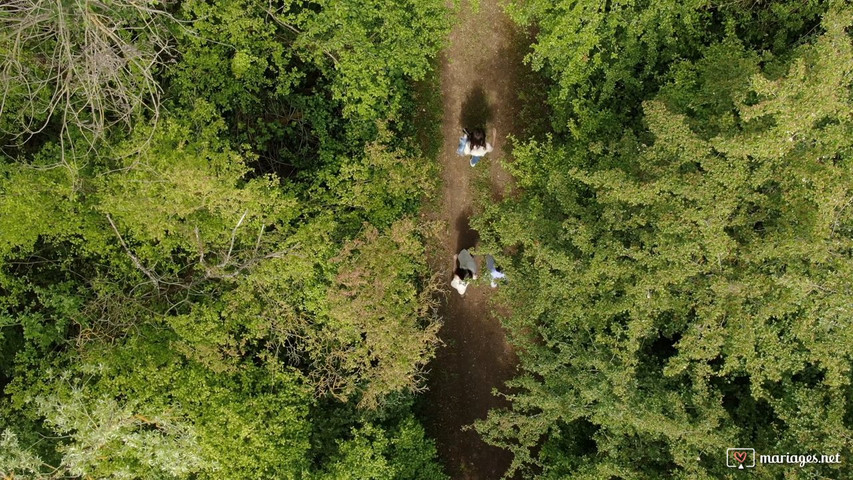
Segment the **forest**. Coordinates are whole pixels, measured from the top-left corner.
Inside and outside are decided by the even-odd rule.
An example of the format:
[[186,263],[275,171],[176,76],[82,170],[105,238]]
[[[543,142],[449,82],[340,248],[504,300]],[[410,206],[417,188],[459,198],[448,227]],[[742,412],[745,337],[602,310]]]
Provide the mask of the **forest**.
[[757,478],[853,479],[853,172],[853,4],[844,0],[528,0],[453,2],[434,0],[1,0],[0,16],[0,479],[463,479],[436,438],[424,395],[428,378],[443,378],[432,360],[452,339],[441,336],[451,277],[438,245],[447,226],[434,218],[447,151],[457,146],[443,131],[442,70],[453,64],[443,55],[461,19],[499,9],[525,41],[517,125],[499,162],[515,182],[510,196],[476,198],[470,223],[480,238],[475,253],[493,253],[507,277],[489,300],[518,359],[515,376],[500,389],[508,406],[493,409],[471,426],[483,441],[512,454],[505,479],[717,479],[746,475],[730,466],[727,449],[749,447],[760,453],[838,455],[840,463],[761,465],[747,472]]

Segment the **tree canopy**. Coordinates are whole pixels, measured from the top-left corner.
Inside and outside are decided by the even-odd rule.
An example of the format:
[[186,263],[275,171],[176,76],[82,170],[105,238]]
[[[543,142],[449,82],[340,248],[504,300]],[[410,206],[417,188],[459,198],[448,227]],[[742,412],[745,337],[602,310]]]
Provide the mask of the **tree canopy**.
[[[447,478],[415,406],[439,342],[439,280],[426,261],[437,227],[418,214],[435,191],[438,167],[425,133],[437,130],[421,106],[434,104],[437,57],[447,39],[454,9],[437,0],[354,1],[158,0],[6,0],[0,11],[0,478],[220,479],[230,478],[439,480]],[[481,237],[478,250],[495,254],[510,279],[494,292],[508,314],[502,320],[520,358],[520,374],[510,382],[509,407],[494,410],[475,427],[486,440],[515,454],[508,476],[555,479],[734,478],[724,458],[729,447],[750,447],[763,454],[840,454],[842,464],[812,464],[793,472],[767,465],[752,472],[760,478],[853,478],[846,464],[853,454],[853,9],[847,1],[516,0],[505,11],[533,40],[527,59],[548,103],[520,111],[545,117],[512,140],[510,169],[518,188],[498,203],[481,202],[471,223]]]
[[[733,5],[606,2],[606,8],[589,2],[535,3],[515,4],[515,17],[541,28],[529,60],[553,79],[550,101],[555,109],[555,133],[517,143],[511,168],[524,193],[486,209],[474,222],[489,249],[509,252],[509,277],[526,279],[502,292],[515,311],[506,321],[520,350],[524,374],[512,380],[511,409],[494,412],[477,426],[490,442],[514,451],[513,470],[538,466],[540,478],[727,478],[726,448],[751,447],[762,454],[805,452],[850,455],[853,423],[851,314],[853,158],[853,11],[848,7],[796,3],[737,2]],[[807,466],[817,476],[849,479],[849,468],[827,464]],[[762,478],[779,478],[780,471],[768,466],[754,471]],[[756,24],[774,27],[757,38]]]
[[423,155],[411,112],[417,83],[425,80],[448,33],[451,10],[433,0],[389,2],[263,2],[240,0],[169,2],[53,2],[18,0],[0,6],[0,83],[4,95],[0,113],[0,315],[0,476],[39,478],[338,478],[346,471],[358,478],[444,478],[433,444],[412,412],[412,395],[421,389],[423,369],[435,351],[439,321],[433,311],[436,283],[425,262],[424,245],[433,227],[413,220],[421,201],[434,189],[434,160]]

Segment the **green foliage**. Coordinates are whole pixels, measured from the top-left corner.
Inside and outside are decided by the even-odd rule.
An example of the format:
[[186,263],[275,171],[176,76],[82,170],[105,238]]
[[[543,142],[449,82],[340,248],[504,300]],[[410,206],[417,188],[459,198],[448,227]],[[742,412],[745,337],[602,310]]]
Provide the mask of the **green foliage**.
[[51,397],[35,399],[39,413],[45,417],[46,424],[58,434],[73,434],[73,441],[58,448],[63,455],[61,468],[73,476],[91,475],[101,478],[186,478],[203,465],[193,430],[187,425],[183,425],[166,415],[147,417],[132,413],[135,409],[128,405],[120,405],[109,397],[98,398],[73,388],[69,395],[62,398]]
[[263,171],[292,172],[293,167],[310,172],[324,165],[337,166],[335,162],[342,155],[361,154],[361,145],[377,136],[376,122],[395,121],[401,131],[412,128],[410,114],[403,108],[411,106],[411,82],[425,78],[449,30],[448,11],[442,2],[431,0],[357,2],[343,1],[313,3],[310,8],[288,2],[265,3],[248,0],[219,0],[215,2],[195,1],[181,3],[182,14],[194,27],[181,38],[182,59],[173,71],[175,92],[185,105],[201,98],[211,101],[226,118],[239,143],[248,144],[260,155],[259,165]]
[[551,96],[555,110],[554,127],[559,133],[569,128],[573,135],[583,138],[597,128],[619,129],[628,120],[621,110],[648,92],[662,67],[694,50],[713,33],[704,28],[710,13],[708,0],[682,1],[626,1],[600,2],[583,0],[558,2],[542,1],[512,3],[509,8],[510,15],[521,25],[535,24],[540,32],[527,60],[535,70],[545,69],[554,81]]
[[435,445],[425,438],[424,430],[412,417],[401,420],[396,432],[388,432],[369,423],[351,432],[352,438],[339,442],[339,452],[318,478],[332,480],[344,479],[399,480],[443,480],[448,478],[432,460],[436,455]]
[[0,475],[6,477],[10,477],[14,474],[24,474],[31,478],[38,478],[41,474],[43,463],[35,454],[22,446],[15,432],[9,429],[4,429],[0,435]]
[[639,104],[655,92],[666,79],[670,65],[681,60],[699,58],[706,45],[724,39],[727,32],[738,32],[743,40],[758,51],[785,51],[798,37],[816,24],[826,4],[817,0],[809,1],[756,2],[742,1],[722,3],[705,0],[625,1],[563,1],[536,0],[510,3],[507,11],[517,23],[526,26],[535,25],[537,32],[536,41],[526,59],[534,70],[543,70],[554,81],[549,93],[553,110],[552,126],[557,133],[568,133],[582,141],[595,141],[602,130],[617,137],[624,128],[635,128]]
[[[513,380],[512,409],[493,412],[477,426],[490,442],[515,452],[513,469],[540,464],[542,478],[726,478],[725,448],[746,445],[764,453],[783,453],[803,450],[851,454],[851,318],[849,310],[853,216],[849,208],[853,175],[853,47],[849,33],[853,13],[848,9],[827,12],[821,24],[823,33],[784,55],[786,61],[762,66],[760,56],[734,35],[702,49],[703,57],[673,65],[669,83],[643,104],[642,129],[628,129],[614,140],[591,119],[593,127],[585,138],[526,143],[516,150],[513,169],[525,194],[492,207],[474,222],[487,249],[519,252],[506,264],[509,278],[525,279],[499,291],[516,312],[508,321],[526,373]],[[850,478],[842,466],[812,466],[817,476]],[[768,466],[758,476],[776,478]]]
[[184,360],[169,347],[169,342],[154,330],[147,330],[117,348],[102,346],[90,348],[86,358],[77,359],[52,383],[39,386],[14,384],[8,389],[24,403],[34,403],[51,431],[70,436],[58,448],[63,457],[56,468],[75,476],[89,475],[104,478],[235,478],[260,473],[277,478],[298,478],[307,467],[308,436],[311,428],[306,417],[311,394],[295,372],[272,374],[255,368],[230,375],[216,374],[196,362]]
[[[437,178],[436,165],[425,158],[407,154],[407,145],[395,146],[387,127],[379,124],[379,138],[365,145],[364,151],[350,158],[343,158],[333,166],[318,173],[315,185],[308,193],[314,201],[335,205],[341,212],[337,219],[345,229],[355,231],[361,227],[364,221],[381,228],[389,226],[395,219],[415,213],[422,196],[431,195]],[[412,146],[408,150],[417,150]]]
[[[423,227],[410,220],[435,184],[434,159],[421,156],[416,140],[413,83],[428,76],[449,29],[449,10],[437,0],[310,3],[239,0],[189,1],[174,5],[133,1],[63,5],[37,0],[16,0],[0,9],[0,25],[46,26],[39,38],[18,42],[4,28],[0,36],[5,77],[0,135],[16,141],[0,167],[0,359],[2,475],[41,477],[146,478],[309,478],[332,471],[331,463],[367,448],[392,478],[442,478],[432,443],[396,399],[421,389],[421,372],[436,346],[438,325],[432,309],[435,286],[425,262]],[[68,77],[53,77],[46,53],[61,52],[62,40],[82,62],[65,64]],[[116,30],[115,51],[86,50],[87,41]],[[314,426],[348,409],[333,437],[318,435]],[[49,126],[31,137],[13,137],[27,121]],[[64,35],[53,27],[75,17],[82,20]],[[48,112],[55,91],[68,103]],[[26,74],[30,84],[11,81]],[[17,5],[34,6],[30,16]],[[73,119],[58,115],[66,106]],[[369,472],[350,471],[358,479]]]
[[200,98],[210,102],[222,113],[237,109],[258,111],[264,98],[262,93],[268,90],[275,95],[285,96],[293,91],[306,74],[291,68],[294,52],[278,31],[276,24],[268,20],[267,4],[246,0],[221,0],[213,2],[196,0],[181,3],[182,16],[192,22],[192,28],[185,30],[180,37],[182,58],[172,71],[175,83],[173,87],[180,99],[189,104]]
[[74,217],[75,212],[67,202],[76,196],[75,188],[79,178],[75,169],[53,168],[45,168],[53,163],[59,152],[55,145],[48,145],[33,159],[32,168],[21,168],[21,165],[11,164],[0,165],[0,175],[3,200],[0,204],[0,230],[4,233],[0,242],[0,256],[7,259],[14,250],[19,254],[28,254],[32,252],[40,236],[45,235],[61,240],[68,240],[80,226],[80,220]]
[[374,409],[386,394],[404,389],[414,391],[420,388],[420,370],[431,359],[438,340],[437,333],[440,326],[434,312],[436,306],[432,299],[437,289],[435,279],[428,279],[423,246],[417,238],[416,226],[412,220],[406,219],[395,223],[384,236],[369,225],[361,237],[345,245],[340,255],[333,260],[339,267],[333,286],[328,291],[328,322],[321,335],[324,352],[314,373],[321,378],[319,385],[345,400],[358,388],[361,392],[360,405]]

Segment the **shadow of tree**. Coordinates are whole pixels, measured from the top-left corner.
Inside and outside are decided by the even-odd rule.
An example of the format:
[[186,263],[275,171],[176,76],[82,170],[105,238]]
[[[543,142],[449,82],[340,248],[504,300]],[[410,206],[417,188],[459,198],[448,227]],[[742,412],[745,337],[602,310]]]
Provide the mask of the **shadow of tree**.
[[493,117],[493,112],[485,92],[481,84],[477,84],[470,90],[462,104],[460,115],[460,123],[462,127],[470,131],[476,128],[482,128],[485,130],[487,123],[491,121]]

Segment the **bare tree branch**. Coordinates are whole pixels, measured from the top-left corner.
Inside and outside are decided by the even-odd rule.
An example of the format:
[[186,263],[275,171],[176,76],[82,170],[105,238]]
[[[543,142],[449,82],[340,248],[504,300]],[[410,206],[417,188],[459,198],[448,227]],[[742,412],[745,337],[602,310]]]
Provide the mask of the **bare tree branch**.
[[222,262],[219,266],[221,268],[228,264],[230,261],[233,250],[236,234],[239,227],[249,212],[246,210],[237,223],[232,231],[229,249]]
[[13,141],[20,144],[47,128],[53,120],[60,122],[60,143],[72,139],[71,130],[81,132],[92,148],[108,127],[118,124],[130,125],[135,115],[146,111],[155,122],[159,117],[161,90],[155,76],[170,48],[171,35],[168,26],[180,23],[165,11],[152,7],[150,0],[3,0],[0,4],[0,48],[5,52],[0,58],[0,115],[10,120],[0,134],[10,135]]
[[135,266],[149,278],[154,285],[156,290],[159,292],[159,280],[152,272],[144,267],[136,255],[130,250],[117,228],[113,220],[108,213],[106,216],[112,228],[126,252],[132,260]]

